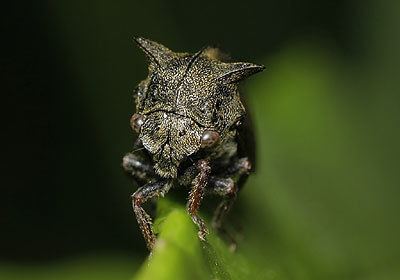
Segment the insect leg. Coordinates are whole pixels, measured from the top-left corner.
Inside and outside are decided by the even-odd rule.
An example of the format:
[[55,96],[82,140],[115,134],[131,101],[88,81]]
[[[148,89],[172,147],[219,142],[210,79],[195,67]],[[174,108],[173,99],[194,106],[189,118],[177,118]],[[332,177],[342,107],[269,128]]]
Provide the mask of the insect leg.
[[[240,158],[234,161],[227,171],[227,175],[233,177],[241,177],[244,175],[248,175],[251,169],[251,163],[247,157],[243,157],[245,158]],[[241,178],[237,178],[238,180]]]
[[151,198],[158,196],[163,196],[170,188],[172,183],[164,180],[160,180],[162,181],[151,182],[143,186],[136,191],[132,196],[132,204],[135,215],[147,245],[148,249],[151,251],[153,248],[155,243],[156,237],[151,227],[152,223],[152,219],[145,211],[141,205]]
[[155,173],[152,166],[146,162],[145,158],[137,154],[129,153],[123,157],[122,164],[122,166],[126,172],[130,174],[136,179],[142,182],[147,182],[152,178],[154,178],[155,174]]
[[211,177],[210,182],[210,187],[208,190],[209,193],[216,194],[223,197],[222,201],[220,202],[215,211],[212,221],[212,227],[217,230],[220,230],[222,226],[222,222],[227,214],[230,210],[232,206],[237,195],[238,188],[236,184],[232,178],[225,178]]
[[246,158],[241,158],[234,161],[222,178],[218,177],[212,177],[210,181],[210,187],[208,191],[215,194],[222,196],[223,198],[221,202],[217,207],[214,213],[212,224],[213,228],[217,230],[221,230],[223,220],[230,210],[237,195],[239,188],[240,181],[247,177],[251,169],[251,165],[250,161]]
[[188,201],[187,205],[187,209],[193,221],[199,228],[198,235],[201,240],[205,241],[206,235],[208,234],[208,230],[203,220],[198,216],[198,212],[201,202],[203,198],[205,189],[208,183],[209,177],[211,170],[208,161],[204,160],[199,160],[196,165],[198,172],[197,176],[194,179],[192,183],[192,187],[190,192]]

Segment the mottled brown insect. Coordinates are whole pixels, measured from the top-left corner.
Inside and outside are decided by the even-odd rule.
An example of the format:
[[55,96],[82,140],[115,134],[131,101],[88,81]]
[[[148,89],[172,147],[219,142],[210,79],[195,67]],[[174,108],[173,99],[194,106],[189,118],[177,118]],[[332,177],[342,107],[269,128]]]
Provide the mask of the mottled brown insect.
[[123,167],[142,186],[132,196],[133,209],[149,250],[153,249],[156,237],[152,229],[152,221],[141,205],[151,198],[165,195],[171,187],[190,187],[187,210],[193,221],[199,228],[199,239],[205,240],[208,230],[203,220],[199,217],[198,212],[204,194],[216,194],[223,198],[215,213],[212,226],[220,230],[222,219],[229,210],[238,191],[251,170],[252,150],[254,147],[254,141],[247,120],[244,107],[239,96],[238,83],[249,76],[265,69],[260,65],[240,62],[230,63],[221,61],[223,56],[216,48],[205,48],[194,54],[173,52],[161,44],[142,38],[136,38],[136,42],[145,53],[150,62],[148,77],[139,84],[135,92],[136,112],[131,119],[131,127],[139,134],[133,152],[123,156]]

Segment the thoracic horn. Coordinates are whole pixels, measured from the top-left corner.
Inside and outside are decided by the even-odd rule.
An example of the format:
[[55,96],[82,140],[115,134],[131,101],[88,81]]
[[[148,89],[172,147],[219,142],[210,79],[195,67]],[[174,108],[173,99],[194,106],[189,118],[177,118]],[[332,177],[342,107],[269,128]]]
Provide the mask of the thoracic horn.
[[174,54],[171,50],[164,46],[160,44],[150,40],[141,37],[137,37],[133,39],[137,44],[144,52],[150,61],[151,63],[155,63],[158,67],[162,65],[167,61],[173,58]]
[[264,70],[266,66],[249,63],[239,62],[235,62],[237,63],[228,63],[226,64],[226,68],[224,69],[222,74],[218,77],[218,81],[224,83],[233,83],[238,82],[254,74]]

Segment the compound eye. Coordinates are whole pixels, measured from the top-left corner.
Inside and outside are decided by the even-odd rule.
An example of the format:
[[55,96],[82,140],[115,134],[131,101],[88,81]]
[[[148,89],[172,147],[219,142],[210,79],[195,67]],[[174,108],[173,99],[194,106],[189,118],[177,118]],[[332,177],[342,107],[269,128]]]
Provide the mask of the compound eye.
[[140,131],[141,126],[144,124],[145,118],[143,115],[139,114],[135,114],[131,116],[130,123],[132,128],[135,132],[139,133]]
[[201,138],[201,147],[203,148],[210,147],[216,144],[220,139],[220,135],[218,132],[210,130],[206,130],[203,134]]

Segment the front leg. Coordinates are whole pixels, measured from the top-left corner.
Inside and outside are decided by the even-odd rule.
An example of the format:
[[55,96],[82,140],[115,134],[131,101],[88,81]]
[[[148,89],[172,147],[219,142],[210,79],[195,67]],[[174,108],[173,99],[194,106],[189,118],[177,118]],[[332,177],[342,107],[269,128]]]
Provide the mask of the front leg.
[[161,180],[155,182],[151,182],[143,186],[136,191],[132,196],[132,204],[135,215],[149,250],[152,251],[155,243],[156,237],[152,229],[152,219],[145,211],[141,205],[151,198],[160,196],[164,196],[168,191],[172,185],[171,181]]
[[136,180],[142,183],[146,183],[150,181],[151,179],[155,177],[155,173],[153,167],[146,160],[145,156],[140,154],[127,153],[123,158],[122,162],[122,166],[126,172],[127,172]]
[[206,235],[208,234],[208,230],[206,226],[204,221],[198,216],[198,211],[200,207],[204,194],[205,189],[208,183],[209,178],[211,170],[208,160],[199,160],[196,165],[198,171],[197,175],[192,182],[192,188],[190,192],[187,206],[187,210],[189,213],[193,221],[199,228],[198,235],[201,240],[205,241]]

